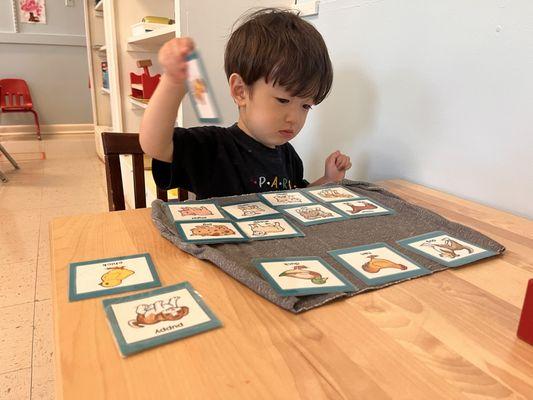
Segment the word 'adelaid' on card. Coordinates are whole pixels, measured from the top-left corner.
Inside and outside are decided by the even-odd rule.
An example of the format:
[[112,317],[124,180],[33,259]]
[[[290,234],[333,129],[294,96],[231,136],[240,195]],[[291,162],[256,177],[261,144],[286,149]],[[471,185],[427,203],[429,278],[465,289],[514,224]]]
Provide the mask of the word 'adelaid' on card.
[[315,202],[312,200],[301,191],[297,190],[287,190],[285,191],[272,192],[264,193],[259,193],[258,196],[267,201],[271,205],[277,207],[281,207],[298,205],[309,204]]
[[280,296],[294,296],[338,292],[354,292],[356,289],[347,279],[334,269],[322,259],[318,257],[293,257],[289,258],[255,259],[251,261]]
[[397,241],[401,246],[438,262],[449,267],[456,267],[498,254],[496,252],[482,248],[471,243],[448,234],[442,231],[437,231]]
[[253,219],[261,217],[275,214],[279,214],[279,212],[260,201],[256,201],[254,202],[249,202],[232,204],[222,207],[223,210],[236,220],[240,220]]
[[355,275],[369,285],[378,286],[387,283],[429,274],[432,273],[430,271],[411,260],[385,243],[375,243],[375,244],[360,246],[351,248],[328,251],[328,253]]
[[69,266],[69,300],[73,301],[136,290],[160,286],[160,281],[149,253],[121,257],[101,259],[71,263]]
[[204,244],[222,243],[247,241],[247,240],[237,225],[232,222],[206,222],[180,223],[176,222],[176,227],[183,241],[191,243]]
[[306,226],[331,222],[343,220],[347,219],[346,216],[340,214],[321,204],[309,204],[309,205],[290,207],[285,207],[280,210],[291,216],[301,223]]
[[104,308],[121,355],[124,357],[147,349],[222,326],[218,319],[188,282],[184,282],[179,284],[125,297],[107,299],[103,301]]
[[191,102],[200,122],[205,122],[216,123],[220,122],[220,114],[217,107],[211,86],[208,81],[206,72],[198,52],[194,51],[187,56],[188,71],[187,84]]
[[364,217],[386,215],[390,215],[395,213],[394,211],[375,201],[368,198],[359,198],[361,199],[353,200],[341,201],[329,203],[331,207],[333,207],[341,211],[345,215],[350,218],[359,218]]
[[338,186],[331,186],[325,187],[318,189],[308,189],[307,192],[321,201],[327,202],[331,202],[343,200],[348,200],[352,199],[361,198],[362,196],[347,189],[340,185]]
[[226,220],[225,216],[221,212],[219,207],[215,203],[197,202],[186,202],[182,203],[166,203],[175,221],[179,222],[196,221],[200,220],[207,221],[211,221]]
[[284,218],[274,218],[272,219],[263,219],[237,222],[237,224],[247,237],[253,240],[259,240],[276,239],[306,236],[300,230],[291,224]]

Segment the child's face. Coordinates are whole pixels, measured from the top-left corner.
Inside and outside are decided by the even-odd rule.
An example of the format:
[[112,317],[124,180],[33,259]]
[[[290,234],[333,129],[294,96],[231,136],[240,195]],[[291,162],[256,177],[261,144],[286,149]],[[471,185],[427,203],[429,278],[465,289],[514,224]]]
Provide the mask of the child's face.
[[283,87],[275,86],[260,79],[252,85],[251,90],[245,90],[243,104],[240,108],[239,125],[245,132],[264,145],[272,148],[285,143],[294,138],[301,130],[305,122],[307,115],[314,101],[310,98],[292,97]]

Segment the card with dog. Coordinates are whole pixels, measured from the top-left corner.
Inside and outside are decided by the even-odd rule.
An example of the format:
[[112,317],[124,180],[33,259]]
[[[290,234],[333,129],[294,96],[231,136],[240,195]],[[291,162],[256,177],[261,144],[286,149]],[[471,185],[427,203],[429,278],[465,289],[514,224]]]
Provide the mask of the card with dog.
[[210,244],[234,242],[242,242],[248,240],[243,233],[235,223],[226,221],[224,222],[199,222],[175,223],[179,234],[184,242],[199,244]]
[[188,282],[185,282],[151,291],[122,297],[107,299],[103,301],[104,309],[121,355],[125,357],[140,351],[220,327],[222,324],[194,289]]
[[409,250],[413,251],[447,266],[456,267],[498,254],[494,252],[475,245],[466,241],[450,235],[442,231],[436,231],[425,234],[405,239],[398,241],[398,244]]
[[291,207],[287,207],[280,209],[285,213],[289,215],[304,225],[313,225],[343,220],[347,219],[347,217],[330,209],[324,205],[315,203],[307,205]]
[[218,205],[214,203],[200,202],[186,202],[174,203],[170,202],[166,204],[170,211],[175,221],[179,222],[196,221],[218,221],[227,219],[222,213]]
[[374,244],[330,251],[328,253],[355,275],[368,284],[374,286],[378,286],[387,283],[428,274],[431,272],[415,262],[397,251],[385,243],[376,243]]
[[305,236],[304,233],[290,223],[284,218],[275,218],[271,219],[260,219],[247,221],[237,222],[237,224],[247,237],[253,240],[260,240],[275,239],[297,237]]
[[118,293],[156,287],[161,286],[160,280],[156,271],[150,255],[147,253],[134,255],[71,263],[69,266],[69,301],[75,301]]
[[294,296],[338,292],[352,292],[357,289],[341,274],[334,269],[322,259],[318,257],[291,257],[289,258],[265,258],[251,260],[254,265],[280,296]]
[[330,206],[335,208],[341,211],[345,215],[350,218],[358,218],[372,216],[387,215],[394,214],[394,211],[382,205],[374,200],[367,198],[362,198],[354,200],[341,201],[329,203]]
[[343,187],[344,186],[329,186],[317,189],[307,189],[306,191],[314,197],[321,201],[326,202],[331,202],[361,198],[362,196]]
[[275,207],[281,207],[308,204],[314,203],[315,202],[301,191],[297,190],[285,190],[283,191],[264,193],[259,193],[258,196],[266,201],[271,205]]
[[220,122],[220,113],[217,106],[211,86],[208,81],[206,72],[199,54],[196,50],[187,56],[187,64],[188,68],[187,85],[190,99],[199,121],[202,122],[216,123]]
[[278,214],[280,212],[270,207],[266,204],[260,201],[253,202],[249,202],[233,204],[228,205],[221,208],[234,219],[239,220],[255,219],[271,215]]

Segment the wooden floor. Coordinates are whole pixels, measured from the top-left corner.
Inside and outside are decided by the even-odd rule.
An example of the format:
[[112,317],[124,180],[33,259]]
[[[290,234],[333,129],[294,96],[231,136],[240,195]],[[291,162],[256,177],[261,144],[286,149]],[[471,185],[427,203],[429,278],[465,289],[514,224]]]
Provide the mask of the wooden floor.
[[9,177],[9,182],[0,184],[0,315],[0,399],[54,399],[52,314],[49,255],[49,221],[57,216],[108,211],[103,164],[96,157],[93,135],[62,135],[55,138],[45,135],[43,140],[3,140],[2,144],[17,161],[22,169],[16,171],[5,158],[0,156],[0,168]]

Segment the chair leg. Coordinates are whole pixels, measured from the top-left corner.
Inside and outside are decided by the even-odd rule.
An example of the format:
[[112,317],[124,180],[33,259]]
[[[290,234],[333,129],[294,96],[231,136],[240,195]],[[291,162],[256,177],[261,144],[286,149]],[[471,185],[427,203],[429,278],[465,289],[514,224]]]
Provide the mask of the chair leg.
[[35,123],[37,131],[37,136],[38,140],[41,140],[41,136],[39,120],[37,112],[35,110],[31,109],[30,111],[34,114]]
[[21,169],[13,158],[1,144],[0,145],[0,152],[4,154],[4,155],[11,163],[14,167],[16,169]]
[[8,181],[8,179],[6,175],[0,170],[0,180],[5,183],[9,182]]

